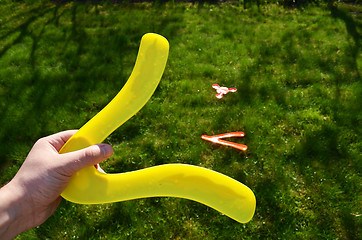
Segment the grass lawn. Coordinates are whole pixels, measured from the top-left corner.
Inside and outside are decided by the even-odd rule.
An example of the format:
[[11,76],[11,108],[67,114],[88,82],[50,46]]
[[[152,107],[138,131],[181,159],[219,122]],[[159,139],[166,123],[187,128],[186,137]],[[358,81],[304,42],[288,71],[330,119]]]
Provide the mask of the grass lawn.
[[[183,163],[201,166],[226,174],[249,186],[256,194],[257,206],[254,218],[248,224],[240,224],[199,203],[177,198],[150,198],[103,205],[79,205],[64,201],[52,217],[44,224],[21,234],[17,239],[362,239],[361,155],[362,149],[361,132],[362,98],[360,39],[362,22],[361,15],[353,15],[337,6],[311,6],[304,9],[288,9],[275,5],[255,6],[245,9],[238,2],[217,4],[170,3],[166,4],[141,3],[137,4],[85,3],[74,2],[59,4],[39,0],[23,2],[3,1],[0,5],[0,149],[1,160],[0,183],[4,184],[14,176],[37,138],[68,129],[79,128],[106,105],[123,86],[132,70],[142,35],[148,32],[160,33],[170,41],[169,59],[161,82],[152,98],[140,112],[105,140],[114,147],[115,154],[101,166],[108,172],[124,172],[167,163]],[[211,135],[243,130],[246,137],[230,140],[248,145],[246,152],[223,146],[216,147],[200,138],[204,134]],[[238,89],[237,93],[230,93],[218,100],[212,87],[213,83]]]

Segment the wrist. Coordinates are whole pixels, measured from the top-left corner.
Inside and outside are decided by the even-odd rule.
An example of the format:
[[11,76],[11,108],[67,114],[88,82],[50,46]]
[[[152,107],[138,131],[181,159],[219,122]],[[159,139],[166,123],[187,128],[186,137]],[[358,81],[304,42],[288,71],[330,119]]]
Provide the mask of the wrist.
[[14,188],[10,182],[6,185],[0,189],[0,239],[11,239],[27,229],[26,226],[26,220],[23,216],[25,217],[23,209],[25,203],[22,200],[22,190]]

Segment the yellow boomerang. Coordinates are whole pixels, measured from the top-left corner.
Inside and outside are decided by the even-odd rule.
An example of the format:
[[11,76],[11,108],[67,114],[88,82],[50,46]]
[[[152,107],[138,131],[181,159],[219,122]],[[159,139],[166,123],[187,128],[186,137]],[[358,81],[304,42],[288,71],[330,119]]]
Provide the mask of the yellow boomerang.
[[[256,202],[253,192],[245,185],[225,175],[205,168],[183,164],[165,164],[135,171],[123,173],[111,174],[102,173],[94,167],[86,167],[73,175],[70,182],[61,195],[69,201],[82,204],[95,204],[115,202],[148,197],[178,197],[196,201],[211,207],[239,222],[244,223],[250,221],[255,212]],[[167,61],[169,49],[168,41],[158,34],[148,33],[143,36],[134,68],[129,79],[125,85],[109,104],[90,120],[69,139],[59,152],[64,153],[79,150],[86,147],[103,142],[106,137],[140,110],[153,94],[162,76]]]

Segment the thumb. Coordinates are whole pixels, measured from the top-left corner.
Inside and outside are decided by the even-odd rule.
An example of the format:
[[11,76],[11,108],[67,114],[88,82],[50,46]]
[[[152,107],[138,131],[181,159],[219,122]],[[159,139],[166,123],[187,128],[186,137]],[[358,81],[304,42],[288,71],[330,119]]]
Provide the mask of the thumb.
[[105,160],[110,157],[113,153],[113,149],[110,145],[106,144],[98,144],[76,151],[59,155],[63,158],[61,162],[65,163],[64,164],[65,170],[64,174],[70,176],[74,174],[78,171],[85,167],[95,165]]

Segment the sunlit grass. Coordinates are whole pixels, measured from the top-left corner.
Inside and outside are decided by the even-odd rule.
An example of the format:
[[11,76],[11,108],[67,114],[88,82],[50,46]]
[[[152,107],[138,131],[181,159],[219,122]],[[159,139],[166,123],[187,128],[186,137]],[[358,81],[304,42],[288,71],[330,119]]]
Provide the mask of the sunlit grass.
[[[64,130],[78,128],[104,107],[122,87],[132,70],[141,37],[144,33],[155,32],[164,36],[170,41],[170,56],[161,82],[152,98],[140,112],[105,140],[114,147],[115,154],[101,166],[109,172],[124,172],[167,163],[184,163],[202,166],[224,173],[244,183],[254,191],[257,199],[257,208],[253,220],[247,224],[240,224],[203,205],[183,199],[163,198],[143,199],[119,203],[89,206],[79,205],[64,201],[53,217],[39,227],[22,234],[19,239],[39,238],[60,239],[317,239],[357,239],[361,237],[360,203],[361,181],[361,85],[360,78],[361,60],[359,50],[360,20],[337,8],[311,7],[304,9],[285,9],[274,4],[245,9],[237,3],[209,4],[154,4],[68,3],[56,5],[48,2],[34,1],[30,3],[9,3],[0,6],[0,96],[1,183],[5,183],[15,174],[34,142],[40,137]],[[214,146],[200,138],[202,134],[213,135],[233,131],[245,131],[245,137],[230,140],[248,145],[246,153],[231,148]],[[222,100],[215,99],[214,83],[239,89],[236,93],[228,93]]]

